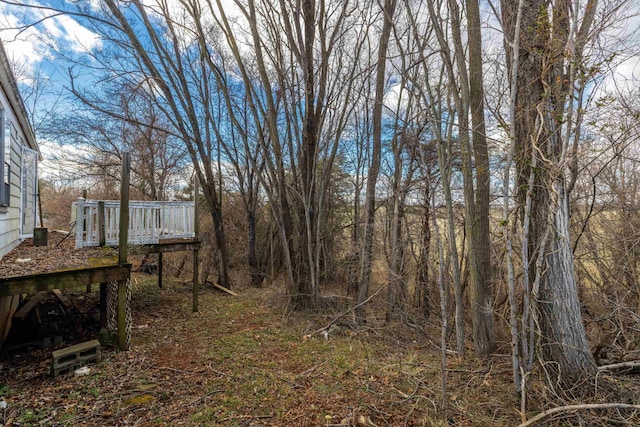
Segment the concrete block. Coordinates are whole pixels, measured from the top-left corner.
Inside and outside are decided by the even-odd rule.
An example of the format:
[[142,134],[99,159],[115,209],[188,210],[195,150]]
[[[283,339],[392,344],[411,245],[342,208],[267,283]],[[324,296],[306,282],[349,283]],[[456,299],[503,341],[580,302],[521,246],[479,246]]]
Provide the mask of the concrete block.
[[54,351],[52,355],[51,373],[53,377],[75,369],[93,361],[99,362],[101,358],[100,343],[96,340],[92,340]]

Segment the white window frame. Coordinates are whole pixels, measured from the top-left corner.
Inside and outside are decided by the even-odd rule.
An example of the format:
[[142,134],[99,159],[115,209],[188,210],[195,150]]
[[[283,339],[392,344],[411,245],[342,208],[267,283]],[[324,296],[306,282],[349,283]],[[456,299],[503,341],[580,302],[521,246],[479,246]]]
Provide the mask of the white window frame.
[[24,218],[24,199],[28,186],[25,186],[25,152],[35,156],[35,169],[33,179],[34,179],[33,186],[33,199],[27,202],[32,203],[33,221],[33,227],[37,227],[37,197],[39,189],[38,186],[38,152],[29,148],[23,143],[21,146],[21,166],[20,187],[21,191],[20,198],[20,237],[23,238],[33,237],[33,231],[30,233],[24,233],[24,225],[25,227]]
[[[7,141],[6,128],[8,122],[10,126],[10,121],[8,119],[6,110],[0,108],[0,213],[6,213],[10,204],[10,164],[11,160],[9,157],[9,170],[5,171],[6,164],[5,154],[7,150],[6,145]],[[9,178],[9,184],[4,183],[5,174],[7,174]],[[11,152],[10,139],[10,134],[9,137],[9,156]]]

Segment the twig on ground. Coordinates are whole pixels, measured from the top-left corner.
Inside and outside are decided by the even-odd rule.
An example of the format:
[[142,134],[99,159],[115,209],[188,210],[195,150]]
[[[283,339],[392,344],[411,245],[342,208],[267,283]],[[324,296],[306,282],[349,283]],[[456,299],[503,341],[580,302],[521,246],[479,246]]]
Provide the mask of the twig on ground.
[[330,322],[325,326],[305,336],[309,337],[329,330],[329,328],[335,324],[339,320],[343,317],[365,304],[387,287],[387,285],[384,285],[362,302],[355,305],[337,316]]
[[234,419],[267,419],[272,418],[275,416],[272,414],[265,414],[261,415],[238,415],[225,418],[220,421],[228,421]]
[[302,385],[288,379],[275,374],[272,374],[274,377],[291,385],[295,389],[306,389],[306,386]]
[[312,372],[323,366],[328,363],[329,359],[327,359],[321,363],[310,368],[304,371],[296,376],[297,378],[301,377],[305,377],[309,375]]
[[636,360],[632,361],[617,363],[606,365],[599,366],[597,369],[600,371],[609,370],[618,370],[630,368],[640,368],[640,360]]
[[68,233],[55,245],[56,248],[60,246],[72,233],[72,232],[76,225],[76,221],[74,221],[71,225],[71,226]]
[[208,366],[209,369],[216,374],[221,376],[225,376],[228,377],[229,375],[223,372],[216,370],[212,368],[211,363],[209,363]]
[[539,414],[525,422],[521,423],[518,427],[525,427],[533,425],[539,421],[551,415],[560,413],[569,412],[580,410],[605,409],[627,409],[640,410],[640,405],[636,405],[619,403],[604,403],[602,404],[583,404],[562,406],[550,409]]
[[225,390],[219,389],[215,389],[217,390],[213,390],[198,398],[188,403],[187,402],[187,406],[190,406],[195,404],[202,400],[203,400],[215,393],[223,392]]
[[174,372],[186,374],[194,374],[192,373],[194,372],[190,371],[181,370],[169,367],[160,366],[146,365],[148,366],[155,369],[162,370],[168,370]]

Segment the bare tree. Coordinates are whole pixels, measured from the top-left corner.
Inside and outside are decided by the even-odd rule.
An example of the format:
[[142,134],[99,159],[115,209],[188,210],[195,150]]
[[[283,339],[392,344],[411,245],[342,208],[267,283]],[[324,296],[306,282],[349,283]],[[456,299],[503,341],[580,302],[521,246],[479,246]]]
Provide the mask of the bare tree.
[[[383,24],[379,38],[376,69],[374,102],[372,116],[372,126],[373,130],[372,141],[372,150],[368,173],[365,197],[363,248],[361,252],[361,267],[357,303],[362,305],[368,296],[373,254],[373,237],[374,229],[376,184],[380,168],[381,159],[382,131],[382,121],[387,55],[387,50],[392,29],[397,0],[385,0],[382,6]],[[357,312],[359,320],[363,322],[366,318],[363,305]]]
[[[477,1],[472,0],[466,1],[469,62],[467,66],[466,49],[463,44],[462,27],[462,16],[458,3],[454,1],[447,1],[448,18],[451,22],[451,35],[445,34],[445,18],[441,14],[442,7],[429,0],[427,4],[430,16],[440,47],[440,53],[448,75],[457,121],[457,131],[462,163],[465,214],[466,220],[465,224],[468,248],[467,252],[472,292],[473,335],[476,351],[479,355],[486,356],[494,350],[492,295],[490,273],[490,252],[481,248],[489,247],[489,165],[484,123],[482,68],[482,41],[480,27],[479,7]],[[473,138],[470,137],[469,114],[470,110],[473,121]],[[477,182],[477,189],[474,183],[474,174]]]
[[92,190],[93,197],[107,197],[110,185],[103,185],[105,178],[110,183],[118,183],[122,152],[128,151],[132,153],[131,184],[133,188],[133,196],[145,200],[167,200],[178,191],[187,160],[187,153],[181,141],[169,131],[170,125],[163,117],[146,94],[127,85],[117,85],[109,90],[109,98],[114,100],[109,114],[87,108],[86,103],[95,103],[97,99],[106,97],[102,91],[99,96],[83,92],[77,102],[78,107],[73,114],[58,112],[45,124],[41,125],[41,135],[60,146],[55,157],[60,161],[59,176],[68,181],[82,180],[84,186]]
[[[166,2],[149,5],[136,1],[123,5],[111,0],[106,0],[100,14],[89,15],[96,31],[125,52],[123,66],[132,77],[137,77],[139,85],[146,88],[147,92],[170,123],[174,134],[181,138],[186,147],[210,209],[216,241],[220,255],[219,284],[230,288],[228,251],[222,216],[222,197],[220,189],[220,175],[217,170],[219,163],[219,142],[213,129],[217,118],[213,113],[216,99],[209,84],[211,75],[216,71],[209,68],[207,63],[201,60],[202,53],[198,44],[183,36],[183,29],[188,27],[187,17],[181,15],[175,16]],[[99,110],[100,105],[91,104]]]
[[[516,69],[511,79],[515,91],[514,122],[510,124],[514,140],[519,203],[525,211],[523,215],[531,217],[528,242],[531,265],[536,266],[529,273],[540,336],[540,346],[546,367],[556,373],[564,386],[595,375],[595,363],[589,348],[582,320],[574,271],[573,255],[569,233],[569,209],[567,189],[567,161],[571,159],[569,138],[577,129],[572,109],[577,70],[597,8],[597,1],[590,1],[583,10],[576,2],[529,2],[518,14],[517,5],[512,2],[502,2],[502,22],[504,26],[508,63],[511,70]],[[519,56],[514,56],[509,44],[515,34],[519,34]],[[565,55],[565,46],[570,46],[570,51]]]
[[[348,122],[359,102],[350,102],[363,86],[363,80],[355,78],[362,71],[359,61],[367,33],[356,31],[355,10],[366,17],[369,13],[367,8],[351,2],[300,2],[280,1],[276,4],[250,0],[245,2],[237,0],[236,4],[250,32],[243,39],[219,1],[209,6],[225,36],[248,94],[248,105],[257,129],[263,129],[258,141],[265,158],[265,173],[260,178],[269,198],[281,235],[284,248],[289,288],[293,305],[300,308],[314,307],[317,302],[322,274],[322,252],[321,233],[327,221],[325,210],[341,138]],[[240,46],[251,50],[251,56],[244,55]],[[359,25],[371,25],[366,18]]]

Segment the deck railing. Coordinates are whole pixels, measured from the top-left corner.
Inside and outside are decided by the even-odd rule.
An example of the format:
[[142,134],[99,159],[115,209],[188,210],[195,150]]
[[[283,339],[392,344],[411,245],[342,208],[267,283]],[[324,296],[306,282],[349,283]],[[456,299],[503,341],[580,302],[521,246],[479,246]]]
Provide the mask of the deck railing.
[[[150,244],[157,244],[161,239],[180,238],[194,238],[194,212],[195,206],[193,201],[180,202],[132,201],[129,204],[129,218],[128,243],[133,245]],[[119,223],[120,205],[119,201],[109,201],[87,200],[79,198],[77,202],[73,202],[72,211],[75,215],[76,227],[76,248],[99,246],[117,246],[119,237]]]

